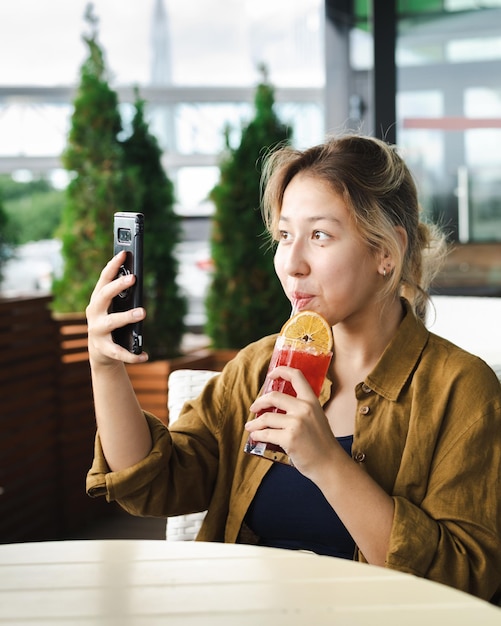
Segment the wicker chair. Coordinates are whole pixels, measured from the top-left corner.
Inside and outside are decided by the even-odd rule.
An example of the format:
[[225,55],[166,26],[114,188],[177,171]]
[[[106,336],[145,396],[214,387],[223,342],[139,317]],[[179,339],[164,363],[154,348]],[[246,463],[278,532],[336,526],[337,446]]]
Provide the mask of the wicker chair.
[[[177,418],[183,406],[186,401],[195,397],[201,392],[208,380],[220,372],[209,370],[200,370],[182,369],[173,371],[169,376],[168,385],[168,397],[169,423],[173,423]],[[200,528],[206,513],[204,512],[195,513],[171,517],[167,519],[166,530],[166,539],[169,541],[189,541],[194,540]]]

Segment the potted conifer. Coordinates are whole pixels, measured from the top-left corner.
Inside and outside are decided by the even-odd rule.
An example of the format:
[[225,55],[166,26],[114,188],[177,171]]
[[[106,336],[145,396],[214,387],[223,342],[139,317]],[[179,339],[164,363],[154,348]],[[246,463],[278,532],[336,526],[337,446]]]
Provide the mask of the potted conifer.
[[184,319],[187,308],[186,298],[182,295],[176,281],[179,266],[173,250],[181,238],[181,227],[180,218],[174,211],[175,196],[173,184],[164,171],[161,160],[162,152],[155,137],[150,132],[144,114],[144,103],[136,90],[135,112],[132,124],[132,134],[123,143],[126,169],[132,173],[139,210],[145,215],[144,242],[144,305],[148,312],[144,324],[145,347],[149,354],[150,362],[127,366],[128,372],[141,405],[154,413],[167,423],[167,396],[168,376],[172,370],[181,367],[205,367],[207,356],[202,354],[202,364],[197,355],[190,357],[181,357],[181,342],[186,329]]
[[3,207],[1,191],[0,189],[0,284],[3,277],[3,269],[5,263],[9,257],[9,252],[8,250],[9,244],[13,243],[13,238],[9,230],[9,221],[7,213]]
[[107,73],[102,50],[97,40],[97,21],[89,4],[85,16],[92,32],[83,38],[88,47],[88,56],[81,68],[80,83],[76,95],[67,146],[62,156],[63,165],[71,174],[71,179],[66,191],[66,200],[58,235],[62,241],[62,251],[64,266],[63,275],[53,282],[53,310],[59,313],[80,313],[84,311],[101,270],[109,259],[111,250],[110,238],[114,211],[134,210],[134,194],[126,193],[133,186],[124,184],[127,174],[124,169],[123,149],[118,138],[122,125],[118,107],[118,97],[108,84]]
[[274,91],[264,75],[264,79],[257,87],[254,103],[255,107],[255,117],[243,128],[240,143],[235,149],[230,146],[227,132],[226,137],[227,152],[220,166],[220,180],[209,194],[215,206],[211,235],[211,251],[213,262],[213,274],[206,301],[207,322],[206,330],[214,349],[229,349],[235,351],[265,335],[277,332],[290,313],[290,306],[275,275],[273,264],[273,247],[265,234],[260,207],[260,185],[262,160],[265,155],[278,146],[290,142],[291,128],[280,121],[274,109]]
[[179,356],[182,337],[186,330],[184,320],[187,309],[186,298],[181,294],[176,280],[178,272],[178,263],[173,251],[181,238],[181,220],[174,210],[175,197],[173,184],[166,174],[161,161],[162,153],[155,137],[151,134],[144,116],[144,101],[140,99],[136,90],[135,114],[132,123],[132,134],[123,143],[126,168],[133,172],[138,205],[145,216],[144,245],[144,301],[148,314],[144,324],[144,332],[147,349],[151,359],[157,360]]
[[160,150],[144,119],[144,103],[137,95],[131,136],[125,140],[119,138],[123,131],[116,92],[109,87],[103,53],[97,39],[97,23],[90,4],[86,12],[86,20],[91,28],[91,35],[84,38],[90,52],[81,69],[81,78],[76,97],[67,147],[63,155],[63,163],[72,177],[66,192],[66,202],[58,235],[62,238],[64,267],[63,276],[53,284],[53,311],[58,320],[76,318],[85,324],[84,312],[100,272],[113,252],[112,235],[113,214],[118,211],[135,211],[145,213],[145,238],[144,267],[145,305],[149,311],[145,327],[145,343],[157,370],[144,368],[133,382],[144,408],[157,411],[160,417],[166,414],[167,380],[172,358],[179,356],[184,329],[185,300],[179,292],[176,282],[177,264],[173,250],[180,237],[180,222],[173,209],[174,199],[172,183],[162,169]]

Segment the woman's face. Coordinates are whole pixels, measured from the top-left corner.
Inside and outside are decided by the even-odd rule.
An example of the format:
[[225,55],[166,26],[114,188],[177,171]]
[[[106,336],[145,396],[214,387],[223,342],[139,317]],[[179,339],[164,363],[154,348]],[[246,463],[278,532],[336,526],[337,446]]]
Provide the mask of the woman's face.
[[383,278],[379,272],[381,267],[381,255],[373,253],[361,238],[354,225],[342,196],[336,193],[323,181],[313,176],[298,174],[291,181],[285,190],[279,222],[278,245],[275,257],[275,269],[285,292],[292,303],[296,302],[298,308],[314,310],[323,315],[331,325],[343,322],[362,320],[367,315],[372,316]]

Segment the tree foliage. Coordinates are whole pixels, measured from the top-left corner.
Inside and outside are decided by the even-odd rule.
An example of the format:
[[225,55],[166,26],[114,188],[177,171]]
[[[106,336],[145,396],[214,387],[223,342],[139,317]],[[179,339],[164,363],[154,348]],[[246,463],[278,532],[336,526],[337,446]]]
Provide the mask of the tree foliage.
[[27,182],[14,181],[9,175],[0,176],[0,185],[4,199],[4,207],[8,217],[10,238],[14,244],[23,244],[28,242],[54,238],[54,234],[60,223],[64,204],[64,191],[54,188],[46,178],[41,178]]
[[145,216],[144,247],[144,294],[147,317],[144,324],[144,331],[146,346],[151,358],[161,358],[174,356],[179,353],[180,343],[185,330],[184,321],[187,305],[185,298],[181,295],[176,280],[179,266],[174,255],[174,249],[181,237],[180,217],[174,212],[175,197],[173,184],[164,171],[161,160],[162,152],[155,137],[150,132],[144,116],[144,101],[140,100],[136,92],[135,113],[133,120],[131,136],[123,142],[126,166],[134,175],[134,182],[138,199],[138,207]]
[[242,131],[240,145],[232,150],[227,136],[227,154],[220,166],[220,180],[210,193],[215,206],[215,212],[212,223],[211,248],[214,270],[206,301],[207,319],[206,330],[214,347],[237,349],[265,335],[278,331],[290,312],[290,307],[275,273],[273,263],[273,249],[265,233],[260,208],[260,186],[262,159],[271,150],[289,141],[291,129],[280,121],[274,110],[274,89],[264,80],[257,88],[255,95],[255,117]]
[[123,149],[117,137],[122,129],[117,93],[109,87],[103,53],[97,39],[97,20],[93,17],[91,4],[87,11],[86,18],[91,28],[91,35],[83,38],[88,48],[88,56],[81,67],[80,82],[75,100],[67,147],[62,156],[64,167],[74,175],[67,188],[65,205],[59,232],[62,242],[62,251],[64,263],[64,274],[53,286],[54,299],[53,306],[56,311],[65,312],[84,311],[101,269],[109,259],[112,251],[110,236],[114,211],[133,210],[135,198],[133,193],[134,187],[128,180],[128,174],[124,168]]
[[67,147],[63,155],[63,164],[74,175],[68,187],[60,231],[63,247],[64,273],[62,278],[54,283],[54,308],[58,311],[78,312],[85,309],[100,272],[112,254],[112,234],[113,214],[118,211],[137,211],[145,214],[144,253],[144,289],[147,318],[144,326],[145,344],[152,358],[170,357],[178,354],[184,330],[184,316],[187,308],[176,282],[178,267],[173,251],[181,236],[180,218],[174,213],[174,189],[162,166],[162,154],[156,139],[150,132],[144,114],[144,103],[136,92],[135,113],[130,136],[124,140],[117,94],[109,87],[103,52],[97,41],[97,23],[90,6],[86,16],[92,32],[84,39],[88,47],[88,57],[82,66]]
[[3,207],[2,199],[2,195],[0,192],[0,281],[2,280],[3,274],[3,267],[9,256],[9,244],[11,244],[13,239],[11,230],[9,228],[9,219],[7,214]]

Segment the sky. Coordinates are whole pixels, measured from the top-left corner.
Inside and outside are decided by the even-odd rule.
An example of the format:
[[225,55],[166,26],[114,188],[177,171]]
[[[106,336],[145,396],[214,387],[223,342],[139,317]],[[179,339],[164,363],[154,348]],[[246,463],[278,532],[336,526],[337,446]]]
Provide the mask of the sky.
[[[186,0],[164,0],[171,25],[174,74],[174,82],[180,84],[203,83],[204,78],[211,77],[222,84],[239,80],[248,83],[253,71],[252,51],[244,25],[247,20],[260,21],[270,30],[275,29],[277,41],[291,16],[306,5],[318,5],[320,0],[198,0],[194,3]],[[83,17],[89,0],[0,0],[0,58],[4,60],[0,65],[0,85],[68,85],[77,83],[80,66],[85,57],[86,48],[81,35],[89,31]],[[151,55],[150,41],[154,0],[93,0],[95,13],[99,20],[99,38],[107,56],[107,62],[117,84],[147,83],[150,75]],[[313,23],[307,26],[317,30],[319,25]]]
[[[210,85],[249,86],[257,84],[261,77],[256,68],[264,60],[270,70],[270,81],[277,86],[320,86],[323,82],[323,26],[320,19],[324,0],[162,0],[169,19],[172,83],[179,85]],[[0,87],[29,86],[76,86],[79,82],[81,65],[89,53],[82,36],[90,32],[84,16],[89,0],[0,0]],[[147,85],[151,80],[153,15],[156,0],[93,0],[94,13],[99,21],[98,39],[105,56],[111,88],[123,85]],[[0,156],[20,155],[44,156],[60,154],[65,145],[71,108],[26,101],[0,100]]]
[[[87,30],[84,17],[87,0],[16,0],[12,2],[4,0],[0,3],[0,58],[9,60],[0,65],[0,85],[26,84],[37,85],[63,85],[74,84],[78,79],[78,72],[86,51],[81,35]],[[145,16],[151,14],[152,0],[131,1],[109,0],[97,0],[94,4],[96,13],[100,20],[101,39],[105,41],[108,52],[117,59],[126,58],[128,69],[120,70],[132,76],[140,76],[149,63],[148,50],[143,46],[138,46],[132,54],[131,38],[141,41],[147,40],[150,25]],[[131,23],[135,26],[136,32],[132,34]]]

